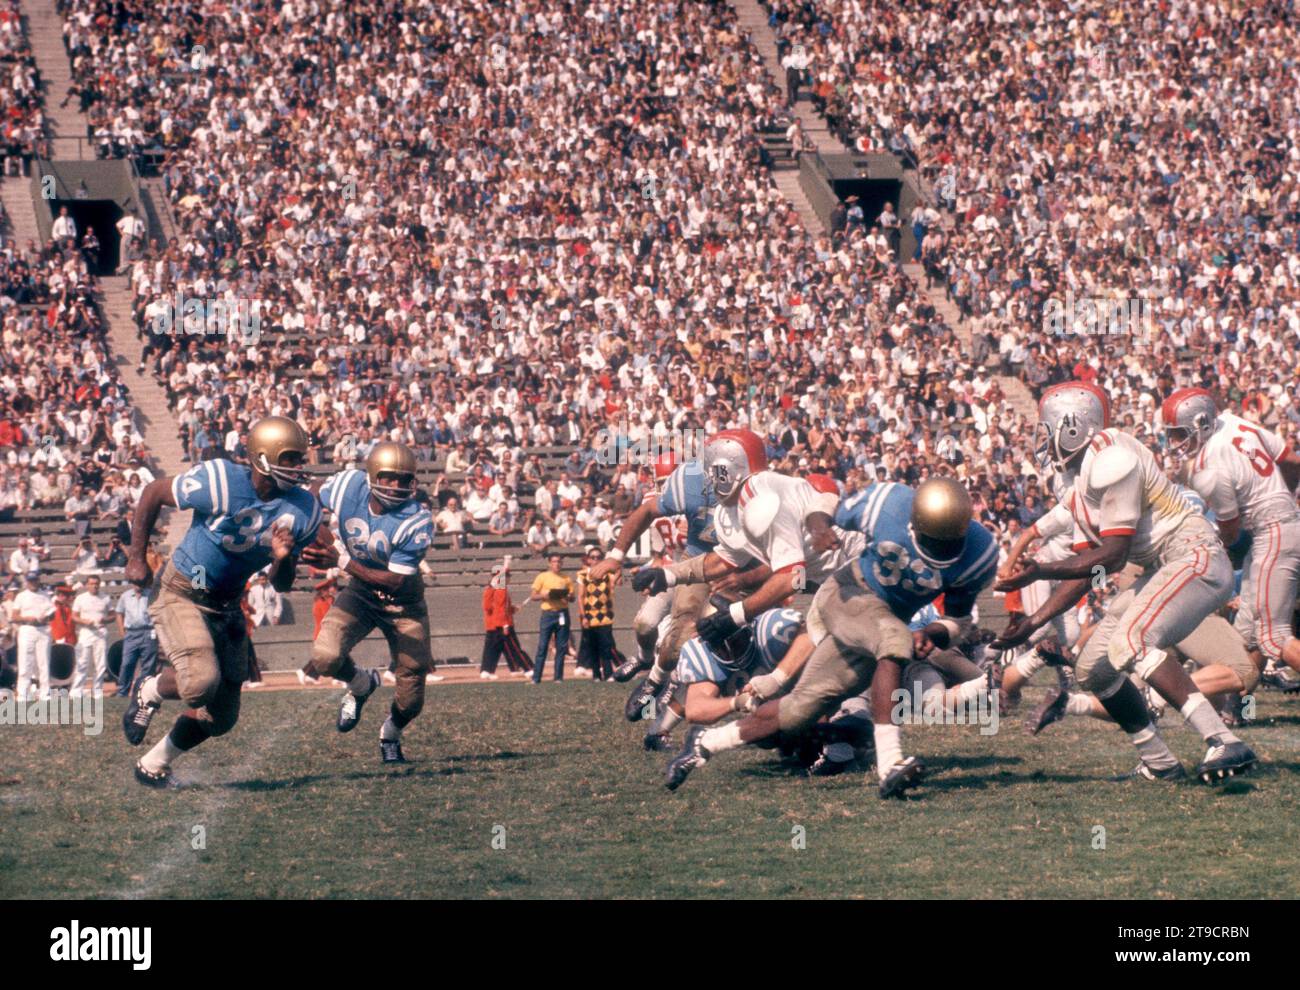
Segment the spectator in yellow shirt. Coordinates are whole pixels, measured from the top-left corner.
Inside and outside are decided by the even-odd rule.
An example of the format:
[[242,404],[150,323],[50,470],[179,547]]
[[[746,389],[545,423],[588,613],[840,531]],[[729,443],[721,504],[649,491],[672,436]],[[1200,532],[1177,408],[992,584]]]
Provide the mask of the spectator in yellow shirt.
[[555,643],[554,681],[563,680],[563,667],[569,644],[570,632],[569,604],[575,593],[573,581],[562,573],[562,558],[556,553],[548,558],[549,569],[535,577],[528,600],[541,602],[540,636],[533,667],[532,683],[540,683],[545,663],[548,646],[553,636]]

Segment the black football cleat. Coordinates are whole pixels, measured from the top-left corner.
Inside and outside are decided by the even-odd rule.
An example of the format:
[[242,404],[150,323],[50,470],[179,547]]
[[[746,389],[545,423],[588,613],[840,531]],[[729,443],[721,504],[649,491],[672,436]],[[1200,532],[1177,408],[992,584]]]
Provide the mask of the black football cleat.
[[1187,779],[1187,774],[1180,762],[1166,768],[1154,768],[1143,762],[1139,763],[1137,767],[1130,771],[1111,778],[1115,782],[1119,782],[1138,779],[1155,782],[1161,781],[1168,782],[1175,782]]
[[137,747],[144,741],[150,724],[161,705],[147,703],[141,700],[141,691],[145,678],[136,687],[124,712],[122,721],[124,734],[129,744]]
[[645,707],[656,698],[664,684],[651,684],[648,677],[641,680],[630,695],[625,706],[625,716],[628,721],[635,722],[643,719]]
[[166,769],[158,772],[153,772],[146,769],[138,760],[134,769],[135,779],[143,785],[155,789],[165,789],[170,786],[172,780],[170,770]]
[[1051,689],[1043,702],[1032,711],[1026,719],[1025,726],[1027,732],[1031,735],[1036,736],[1048,726],[1064,718],[1069,698],[1068,690],[1059,687]]
[[1261,677],[1261,683],[1288,694],[1300,692],[1300,675],[1287,667],[1279,665],[1266,670]]
[[400,740],[381,740],[381,759],[384,764],[403,764],[408,762],[405,758],[402,751]]
[[620,683],[625,683],[644,670],[649,670],[652,664],[643,662],[640,658],[635,656],[627,659],[622,663],[616,666],[613,671],[613,681]]
[[1196,778],[1204,783],[1213,784],[1247,772],[1257,764],[1257,757],[1253,750],[1243,742],[1239,741],[1224,743],[1216,741],[1207,751],[1205,758],[1195,771]]
[[683,748],[675,758],[668,764],[665,783],[668,789],[674,791],[684,783],[691,771],[707,763],[710,755],[700,741],[705,729],[702,725],[691,729],[687,734]]
[[908,757],[893,766],[880,784],[879,795],[882,799],[901,797],[905,791],[917,785],[923,777],[925,770],[924,764],[916,757]]
[[652,733],[646,734],[643,740],[644,750],[652,752],[658,752],[667,751],[671,745],[671,741],[669,733]]
[[348,691],[341,702],[337,722],[337,731],[345,734],[355,728],[358,723],[365,703],[381,683],[380,673],[372,669],[369,673],[370,679],[370,689],[363,695],[359,697]]

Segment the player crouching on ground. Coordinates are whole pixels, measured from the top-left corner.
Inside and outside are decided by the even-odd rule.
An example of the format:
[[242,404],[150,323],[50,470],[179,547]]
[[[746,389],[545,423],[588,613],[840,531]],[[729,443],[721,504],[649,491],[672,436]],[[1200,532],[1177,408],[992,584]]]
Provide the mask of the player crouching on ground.
[[[992,581],[997,563],[997,546],[989,532],[972,519],[971,501],[964,488],[950,478],[936,478],[914,490],[903,484],[875,484],[839,506],[834,515],[835,532],[857,537],[852,555],[818,590],[807,618],[811,654],[797,684],[781,699],[766,701],[786,685],[751,681],[750,690],[763,705],[738,723],[689,735],[685,751],[670,766],[670,778],[684,776],[718,752],[755,742],[777,733],[799,733],[869,686],[881,798],[897,797],[919,780],[924,769],[918,759],[902,757],[901,729],[893,718],[903,670],[915,654],[921,658],[960,640],[971,624],[971,612],[979,591]],[[948,615],[914,636],[906,622],[942,593]]]
[[168,785],[172,761],[205,740],[229,732],[238,719],[242,685],[249,673],[251,644],[240,605],[247,579],[270,564],[270,583],[283,593],[292,587],[298,554],[315,539],[322,514],[318,501],[301,486],[306,480],[307,435],[295,421],[281,417],[266,417],[253,424],[246,441],[251,467],[220,459],[200,462],[182,475],[154,480],[144,490],[137,505],[125,578],[134,584],[147,586],[152,576],[144,555],[162,506],[194,510],[190,527],[162,574],[159,594],[149,609],[157,633],[161,657],[170,666],[139,682],[122,717],[127,742],[139,746],[164,699],[183,700],[187,707],[166,737],[136,763],[138,781],[157,788]]
[[325,615],[311,655],[315,676],[333,677],[349,685],[341,702],[337,722],[338,732],[349,732],[358,724],[363,706],[381,682],[379,671],[358,669],[349,654],[377,626],[383,634],[396,667],[396,692],[387,718],[380,730],[380,754],[384,763],[406,763],[401,748],[401,732],[422,711],[427,673],[431,670],[430,625],[419,566],[431,545],[433,526],[431,513],[416,501],[416,457],[404,444],[387,442],[376,445],[367,456],[364,472],[350,468],[334,476],[320,489],[320,501],[337,517],[344,551],[317,543],[304,554],[305,562],[321,568],[336,566],[352,578]]

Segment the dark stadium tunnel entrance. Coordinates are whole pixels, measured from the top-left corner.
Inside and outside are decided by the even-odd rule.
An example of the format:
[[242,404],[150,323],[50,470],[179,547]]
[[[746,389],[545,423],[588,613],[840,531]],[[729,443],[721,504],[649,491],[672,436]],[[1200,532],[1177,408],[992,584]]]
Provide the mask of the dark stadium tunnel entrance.
[[833,188],[837,197],[847,204],[849,196],[857,196],[863,210],[864,220],[868,229],[872,227],[886,204],[893,204],[897,213],[903,184],[896,179],[878,179],[854,178],[833,180]]
[[93,228],[100,245],[97,255],[87,260],[93,275],[113,275],[119,266],[120,236],[116,224],[124,214],[123,208],[111,199],[60,199],[51,201],[52,215],[57,217],[64,206],[76,224],[79,241],[87,229]]

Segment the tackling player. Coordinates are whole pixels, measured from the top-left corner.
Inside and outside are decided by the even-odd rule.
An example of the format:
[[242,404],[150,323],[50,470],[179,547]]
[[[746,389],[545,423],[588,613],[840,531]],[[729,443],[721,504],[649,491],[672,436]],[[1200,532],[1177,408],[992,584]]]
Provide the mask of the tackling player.
[[320,490],[320,501],[337,517],[343,548],[312,546],[303,558],[316,568],[336,566],[352,578],[325,615],[311,652],[315,676],[333,677],[349,685],[336,719],[338,732],[349,732],[358,724],[364,704],[380,684],[380,672],[358,668],[349,654],[377,626],[385,637],[395,666],[396,690],[389,714],[380,731],[381,760],[385,763],[404,763],[400,737],[405,727],[418,716],[423,707],[427,672],[431,669],[430,624],[419,567],[431,544],[434,524],[429,510],[415,500],[417,463],[414,453],[402,443],[384,442],[373,447],[366,459],[364,472],[353,468],[336,474]]
[[1147,448],[1128,434],[1109,428],[1109,404],[1103,392],[1091,383],[1065,382],[1047,389],[1040,402],[1041,455],[1076,476],[1068,502],[1075,524],[1075,555],[1058,562],[1021,561],[1016,572],[996,586],[1005,592],[1045,578],[1061,582],[1038,612],[1015,619],[991,646],[996,650],[1017,646],[1054,616],[1074,604],[1098,575],[1117,574],[1130,560],[1147,568],[1139,592],[1122,615],[1106,615],[1077,660],[1076,675],[1081,686],[1093,693],[1138,749],[1141,761],[1131,775],[1166,780],[1186,777],[1185,770],[1157,732],[1140,692],[1124,674],[1133,670],[1176,708],[1207,743],[1207,752],[1196,773],[1207,782],[1249,770],[1257,762],[1254,752],[1235,736],[1166,648],[1186,638],[1205,618],[1226,603],[1232,592],[1232,568],[1214,529],[1176,490]]
[[[627,552],[646,530],[658,520],[684,515],[687,525],[687,535],[681,553],[688,560],[708,553],[717,544],[712,517],[716,501],[699,460],[674,467],[659,493],[647,496],[625,521],[614,546],[604,559],[591,569],[592,578],[598,578],[620,571]],[[671,619],[667,634],[658,641],[657,653],[648,675],[636,685],[625,706],[625,715],[630,722],[640,720],[644,709],[665,685],[677,662],[681,646],[695,634],[695,624],[710,594],[706,584],[672,590],[664,586],[653,591],[647,603],[657,601],[662,605],[671,594]],[[643,645],[643,629],[638,625],[639,656],[619,666],[614,675],[615,680],[625,681],[649,664]],[[767,464],[761,444],[758,451],[760,470]],[[662,456],[656,466],[657,476],[668,465]]]
[[245,441],[251,467],[220,459],[200,462],[181,475],[157,479],[144,488],[136,510],[125,578],[136,585],[147,585],[152,576],[144,555],[162,506],[194,510],[189,529],[162,573],[159,594],[149,609],[157,633],[161,658],[170,666],[139,682],[123,715],[123,730],[130,745],[140,745],[164,699],[183,700],[187,706],[166,737],[137,762],[134,775],[143,785],[166,787],[174,760],[209,738],[229,732],[238,719],[242,685],[250,670],[250,640],[240,604],[248,577],[270,565],[270,584],[282,593],[291,589],[298,554],[315,539],[321,516],[320,504],[304,487],[308,436],[294,420],[268,416],[254,423]]

